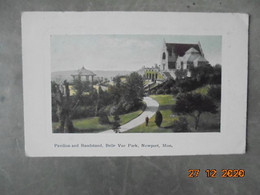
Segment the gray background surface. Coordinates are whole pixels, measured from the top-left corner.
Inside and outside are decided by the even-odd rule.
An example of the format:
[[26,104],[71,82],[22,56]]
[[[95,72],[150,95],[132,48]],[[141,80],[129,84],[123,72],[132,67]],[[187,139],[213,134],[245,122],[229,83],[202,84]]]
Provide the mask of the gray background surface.
[[[259,110],[260,104],[258,100],[260,96],[259,74],[260,68],[259,64],[260,60],[259,48],[260,44],[260,0],[253,0],[184,0],[180,1],[168,0],[157,1],[153,0],[110,0],[106,1],[96,0],[68,0],[64,1],[58,0],[34,0],[28,1],[0,0],[0,105],[0,194],[28,194],[36,195],[41,194],[75,194],[110,195],[114,194],[123,195],[139,195],[199,194],[260,194],[260,160],[259,156],[260,150],[260,131]],[[151,157],[129,158],[29,158],[25,156],[24,149],[22,68],[21,37],[21,24],[20,17],[22,11],[158,11],[203,12],[241,12],[250,14],[249,53],[249,81],[248,112],[247,153],[243,155],[190,156],[178,157]],[[217,169],[220,173],[222,169],[245,169],[246,173],[245,178],[206,178],[204,170],[211,168]],[[201,173],[198,178],[188,178],[188,169],[201,169]]]

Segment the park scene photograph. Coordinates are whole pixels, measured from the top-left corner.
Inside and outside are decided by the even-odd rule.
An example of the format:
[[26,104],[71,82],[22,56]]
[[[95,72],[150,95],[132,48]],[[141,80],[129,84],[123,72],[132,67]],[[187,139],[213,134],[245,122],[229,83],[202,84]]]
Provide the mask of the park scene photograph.
[[185,133],[208,132],[221,132],[221,75],[222,65],[221,61],[222,47],[222,36],[152,35],[51,35],[50,40],[51,66],[51,90],[52,132],[57,133]]

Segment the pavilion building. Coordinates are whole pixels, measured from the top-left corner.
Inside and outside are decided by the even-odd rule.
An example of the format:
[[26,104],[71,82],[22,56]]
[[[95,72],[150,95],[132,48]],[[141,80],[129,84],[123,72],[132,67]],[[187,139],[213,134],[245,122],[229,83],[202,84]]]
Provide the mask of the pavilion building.
[[94,78],[94,76],[95,76],[97,75],[92,72],[93,71],[88,70],[83,66],[82,68],[78,70],[71,74],[71,75],[73,78],[73,80],[80,79],[78,80],[84,81],[88,81],[93,82]]

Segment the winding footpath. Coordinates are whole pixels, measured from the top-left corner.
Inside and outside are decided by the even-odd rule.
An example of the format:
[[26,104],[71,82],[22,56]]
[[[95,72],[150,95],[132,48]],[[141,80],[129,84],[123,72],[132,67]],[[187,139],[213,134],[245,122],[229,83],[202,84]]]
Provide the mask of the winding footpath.
[[[155,114],[158,109],[159,105],[159,103],[153,99],[149,97],[144,97],[144,99],[143,99],[147,106],[143,113],[134,119],[125,124],[120,127],[119,131],[121,132],[125,132],[142,124],[145,122],[145,118],[148,116],[150,118]],[[111,130],[107,130],[99,133],[115,133],[112,129]]]

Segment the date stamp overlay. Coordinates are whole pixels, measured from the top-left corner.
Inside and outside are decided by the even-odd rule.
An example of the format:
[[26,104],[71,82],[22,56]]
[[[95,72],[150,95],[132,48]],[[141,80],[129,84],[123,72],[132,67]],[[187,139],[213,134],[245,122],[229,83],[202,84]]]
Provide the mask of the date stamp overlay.
[[246,174],[244,169],[220,169],[222,170],[210,169],[203,170],[199,169],[189,169],[188,172],[188,177],[191,178],[196,178],[202,176],[209,178],[215,178],[219,177],[224,178],[244,178]]

